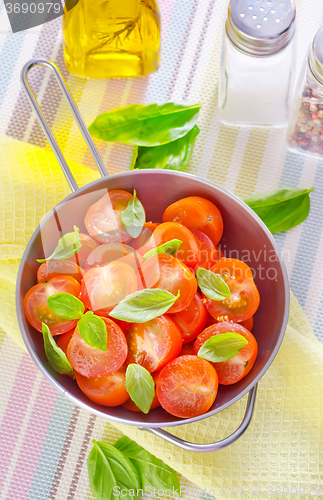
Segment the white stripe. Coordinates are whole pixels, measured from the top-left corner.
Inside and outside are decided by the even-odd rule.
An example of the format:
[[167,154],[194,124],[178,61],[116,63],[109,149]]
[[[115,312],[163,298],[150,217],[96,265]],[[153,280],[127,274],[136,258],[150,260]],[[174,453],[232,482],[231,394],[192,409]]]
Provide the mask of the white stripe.
[[269,135],[264,154],[262,163],[259,170],[257,181],[255,188],[255,193],[259,193],[272,190],[278,187],[281,176],[283,170],[287,152],[286,148],[285,133],[285,129],[271,129]]
[[227,176],[225,184],[225,188],[233,192],[234,192],[239,174],[242,161],[244,156],[245,150],[249,135],[250,131],[250,127],[241,127],[239,131],[238,138],[235,146]]
[[0,370],[0,380],[6,382],[1,384],[0,413],[0,425],[3,418],[9,398],[13,389],[15,380],[21,360],[23,355],[23,351],[18,347],[8,335],[4,334],[5,335],[2,346],[0,352],[1,357]]

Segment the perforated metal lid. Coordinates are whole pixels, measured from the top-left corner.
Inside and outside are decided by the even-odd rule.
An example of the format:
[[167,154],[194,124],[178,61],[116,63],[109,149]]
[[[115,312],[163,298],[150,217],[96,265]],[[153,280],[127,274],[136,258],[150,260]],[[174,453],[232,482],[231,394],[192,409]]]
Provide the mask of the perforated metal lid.
[[295,28],[296,8],[293,0],[231,0],[228,9],[228,18],[226,24],[226,31],[233,44],[241,51],[254,56],[264,56],[271,55],[280,51],[288,45],[292,39],[295,33]]
[[318,31],[314,38],[311,49],[309,61],[310,67],[315,78],[323,85],[323,26]]

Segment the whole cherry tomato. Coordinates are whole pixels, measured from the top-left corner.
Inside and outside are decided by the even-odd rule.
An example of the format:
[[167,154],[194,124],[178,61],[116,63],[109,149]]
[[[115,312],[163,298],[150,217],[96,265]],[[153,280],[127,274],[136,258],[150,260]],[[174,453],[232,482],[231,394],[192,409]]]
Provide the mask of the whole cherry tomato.
[[48,327],[53,335],[58,335],[67,332],[76,326],[77,320],[70,320],[64,319],[58,316],[50,310],[47,304],[47,300],[50,296],[60,292],[70,293],[78,298],[80,291],[80,285],[73,277],[61,275],[55,277],[44,283],[40,283],[32,287],[27,293],[24,299],[24,309],[26,317],[29,322],[34,328],[40,332],[42,332],[42,323],[45,323]]
[[83,270],[74,262],[70,260],[50,260],[42,263],[39,267],[37,271],[37,282],[42,283],[48,281],[56,276],[64,275],[73,277],[75,279],[80,283],[82,279],[83,275]]
[[[129,410],[136,412],[142,412],[130,398],[123,404],[123,407]],[[157,396],[155,391],[155,395],[151,405],[150,410],[154,409],[160,406]],[[153,378],[155,383],[156,383],[156,381],[160,372],[161,371],[157,371],[151,374]]]
[[104,406],[113,407],[123,404],[129,399],[129,395],[126,389],[125,378],[126,367],[124,364],[120,369],[109,375],[98,377],[86,377],[76,372],[76,380],[78,385],[84,394],[91,400],[96,403]]
[[178,326],[181,332],[183,344],[189,343],[197,337],[197,336],[204,328],[207,316],[207,311],[203,303],[200,295],[196,293],[193,299],[186,309],[178,313],[172,314],[172,318]]
[[197,196],[192,196],[181,199],[167,207],[163,215],[163,221],[168,222],[173,221],[185,225],[189,230],[196,229],[206,234],[216,246],[218,244],[222,236],[223,230],[223,220],[219,209],[210,201],[204,198]]
[[101,267],[114,261],[125,263],[131,266],[137,275],[138,270],[143,262],[143,258],[136,250],[129,246],[121,243],[107,243],[99,246],[89,255],[86,261],[85,268],[86,272],[89,269],[96,267]]

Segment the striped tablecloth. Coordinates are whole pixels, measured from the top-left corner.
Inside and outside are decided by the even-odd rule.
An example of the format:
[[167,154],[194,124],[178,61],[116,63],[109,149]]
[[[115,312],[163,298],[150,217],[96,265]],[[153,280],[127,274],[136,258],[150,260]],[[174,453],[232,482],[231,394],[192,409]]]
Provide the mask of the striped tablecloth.
[[[302,225],[287,233],[275,236],[284,256],[292,289],[308,316],[317,337],[323,342],[323,267],[321,263],[323,247],[323,164],[321,160],[286,151],[284,130],[229,127],[220,124],[217,103],[219,49],[222,23],[226,11],[227,0],[160,0],[162,19],[162,64],[159,71],[148,78],[129,80],[98,81],[82,79],[68,75],[64,67],[62,51],[62,38],[59,19],[25,32],[12,34],[2,3],[0,10],[0,133],[43,147],[48,148],[45,138],[21,90],[19,75],[22,66],[29,58],[41,56],[55,61],[63,71],[87,124],[99,113],[123,105],[142,102],[188,101],[201,103],[200,133],[189,170],[222,185],[241,196],[282,187],[313,186],[311,215]],[[73,406],[47,383],[27,356],[0,329],[0,500],[83,500],[92,498],[88,486],[86,463],[90,440],[103,438],[113,443],[119,434],[101,420]],[[92,167],[91,159],[51,76],[38,68],[31,77],[32,85],[42,104],[49,121],[67,158]],[[298,0],[298,64],[302,62],[307,48],[323,19],[323,5],[321,0]],[[130,165],[131,148],[119,144],[107,145],[98,141],[97,145],[111,174],[125,169]],[[191,485],[192,491],[183,498],[203,498],[205,493]],[[188,479],[182,478],[182,484],[189,486]]]

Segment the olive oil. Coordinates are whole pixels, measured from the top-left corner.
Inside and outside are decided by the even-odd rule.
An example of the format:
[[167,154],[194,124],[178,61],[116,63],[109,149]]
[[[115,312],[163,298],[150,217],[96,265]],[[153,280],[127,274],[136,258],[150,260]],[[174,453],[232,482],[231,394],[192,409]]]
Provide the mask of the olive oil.
[[158,5],[156,0],[81,0],[70,10],[64,12],[63,18],[64,52],[66,66],[69,72],[81,76],[93,78],[108,78],[133,77],[150,73],[158,69],[160,62],[160,19]]

